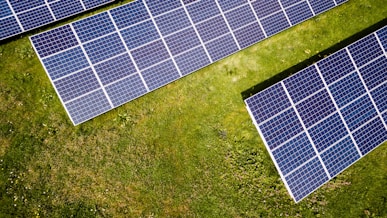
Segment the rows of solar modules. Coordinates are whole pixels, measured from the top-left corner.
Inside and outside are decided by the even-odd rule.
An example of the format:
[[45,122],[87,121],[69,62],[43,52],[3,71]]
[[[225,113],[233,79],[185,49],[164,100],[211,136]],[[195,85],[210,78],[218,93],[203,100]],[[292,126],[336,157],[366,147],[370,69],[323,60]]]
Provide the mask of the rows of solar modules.
[[108,3],[115,0],[0,0],[0,40],[19,34],[24,32],[59,20],[85,11]]
[[289,192],[296,202],[302,199],[375,148],[387,140],[387,26],[378,31],[331,55],[317,63],[245,100],[249,112]]
[[326,10],[331,8],[345,1],[331,0],[285,0],[251,1],[213,0],[199,1],[179,0],[167,1],[149,0],[147,1],[136,1],[64,26],[30,37],[35,49],[74,124],[78,124],[156,89],[270,36]]

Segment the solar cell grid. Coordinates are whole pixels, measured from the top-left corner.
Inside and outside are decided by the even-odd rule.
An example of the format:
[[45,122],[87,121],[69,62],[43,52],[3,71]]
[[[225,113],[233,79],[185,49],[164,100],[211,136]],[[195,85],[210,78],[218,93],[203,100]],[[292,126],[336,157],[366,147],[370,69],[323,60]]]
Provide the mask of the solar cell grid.
[[[132,2],[35,36],[30,38],[48,74],[53,81],[76,74],[83,70],[90,68],[97,77],[108,100],[111,97],[104,87],[117,83],[115,91],[111,91],[116,96],[121,96],[114,99],[112,103],[115,106],[122,104],[123,99],[129,101],[136,97],[123,98],[119,91],[128,92],[122,85],[130,83],[128,78],[136,74],[148,92],[232,54],[293,25],[288,19],[292,12],[292,7],[297,7],[297,13],[302,14],[304,9],[311,10],[305,6],[306,1],[236,1],[224,0],[190,1],[177,0],[163,1],[148,0]],[[46,7],[51,4],[70,4],[68,0],[51,1],[40,7]],[[93,4],[94,0],[87,1],[82,0],[86,9]],[[145,93],[136,91],[138,86],[133,86],[133,92],[142,94],[128,95],[138,97]],[[80,113],[80,109],[68,111],[71,118],[76,115],[70,113]],[[74,119],[77,125],[80,118],[91,118],[84,115]],[[85,108],[94,114],[100,114]],[[172,68],[167,70],[166,65]],[[122,79],[127,81],[119,83]],[[77,4],[77,0],[71,4]],[[127,62],[123,62],[122,56]]]
[[[386,73],[387,65],[386,52],[382,53],[382,44],[378,34],[383,34],[380,29],[377,33],[369,35],[282,81],[245,100],[249,112],[289,192],[296,202],[300,201],[326,182],[341,172],[382,143],[387,140],[387,126],[385,120],[387,116],[387,80]],[[280,90],[281,84],[295,106],[289,109],[278,98],[272,97],[273,90]],[[304,141],[296,141],[303,135]],[[293,115],[288,114],[293,110]],[[276,105],[279,109],[275,110]]]
[[56,21],[85,11],[95,7],[103,5],[115,0],[58,0],[54,1],[36,0],[0,0],[0,40],[2,40],[21,33]]

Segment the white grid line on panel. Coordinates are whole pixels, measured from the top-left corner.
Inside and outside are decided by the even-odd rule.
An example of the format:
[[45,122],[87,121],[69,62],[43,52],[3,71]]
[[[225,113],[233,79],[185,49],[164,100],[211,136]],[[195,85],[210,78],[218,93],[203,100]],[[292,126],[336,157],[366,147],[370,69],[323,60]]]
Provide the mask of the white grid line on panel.
[[[23,33],[25,30],[15,12],[10,2],[8,1],[10,0],[5,0],[7,3],[10,9],[18,24],[22,31]],[[6,37],[7,39],[7,36]]]
[[215,0],[216,5],[217,5],[221,15],[222,15],[223,19],[226,23],[228,30],[228,32],[229,30],[231,34],[233,39],[234,39],[235,42],[238,47],[238,50],[241,50],[241,46],[240,46],[238,41],[235,36],[234,33],[231,28],[229,22],[228,24],[228,20],[226,18],[226,16],[225,16],[223,11],[219,4],[218,0]]
[[[314,127],[318,125],[331,117],[335,114],[337,113],[335,112],[337,111],[333,112],[327,116],[315,123],[306,129],[308,130],[308,131]],[[274,151],[278,149],[289,142],[294,139],[298,136],[300,135],[300,133],[296,135],[282,143],[278,146],[271,150]],[[273,115],[273,118],[278,116],[279,115],[275,115],[274,117]],[[291,108],[293,107],[290,107],[287,109]]]
[[8,18],[16,16],[12,14],[4,17],[2,17],[0,18],[0,22],[2,20],[4,20]]
[[[356,132],[370,123],[376,119],[380,119],[379,115],[376,115],[376,116],[372,118],[363,124],[358,127],[351,132]],[[371,152],[367,152],[367,154],[369,153]],[[378,147],[377,145],[376,147]]]
[[53,19],[53,23],[54,22],[57,20],[53,12],[49,3],[47,2],[49,1],[45,1],[45,5],[46,5]]
[[387,52],[384,48],[384,47],[381,42],[379,37],[375,31],[374,34],[378,42],[378,43],[382,49],[385,55],[387,56]]
[[173,56],[167,44],[166,43],[164,38],[159,29],[151,12],[145,0],[143,1],[144,5],[154,25],[155,26],[158,33],[171,59],[178,72],[180,77],[184,77],[183,76]]
[[155,16],[153,16],[153,18],[157,18],[167,14],[178,10],[183,8],[183,6],[179,7],[178,7],[168,11],[162,13]]
[[[195,24],[194,23],[191,17],[192,16],[190,16],[185,4],[184,4],[183,0],[180,0],[180,1],[183,6],[183,8],[193,28],[195,32],[198,37],[202,47],[203,47],[204,50],[206,54],[210,61],[210,63],[213,63],[213,61],[209,54],[209,53],[206,47],[205,46],[203,41],[199,34]],[[176,56],[180,55],[178,54],[179,55],[174,55]]]
[[251,1],[249,0],[248,1],[248,3],[251,9],[252,10],[255,17],[258,23],[258,24],[263,32],[263,33],[266,39],[267,38],[268,38],[267,34],[263,27],[262,23],[260,21],[260,19],[259,19],[257,14],[252,5]]
[[206,19],[200,21],[195,24],[198,25],[210,20],[219,16],[223,16],[220,14],[216,14],[218,15],[215,15]]
[[341,142],[346,139],[349,135],[346,135],[344,136],[338,140],[336,141],[331,145],[326,148],[319,153],[322,154],[326,152],[327,151]]
[[86,66],[88,67],[85,67],[79,70],[72,72],[61,77],[57,78],[51,81],[55,82],[68,77],[74,75],[87,69],[91,67],[90,66]]
[[[93,93],[97,91],[102,89],[101,87],[96,89],[95,89],[83,94],[69,100],[64,103],[67,104],[79,99],[81,99],[81,98]],[[81,123],[84,122],[83,120]]]
[[15,13],[15,15],[17,15],[31,11],[33,11],[33,10],[41,8],[45,6],[46,5],[38,5],[40,6],[33,7],[26,10],[25,10]]
[[72,24],[73,23],[69,24],[69,25],[73,32],[87,60],[89,64],[90,65],[93,72],[98,81],[99,85],[101,86],[104,93],[112,109],[114,106],[110,98],[107,93],[106,89],[104,88],[103,84],[100,79],[94,68],[94,67],[89,57],[84,48],[82,43],[79,38]]
[[83,0],[80,0],[80,2],[82,6],[82,8],[86,11],[87,10],[84,4]]
[[46,74],[50,81],[61,103],[71,122],[75,125],[75,123],[65,105],[65,103],[61,97],[58,91],[56,86],[55,86],[54,82],[51,78],[48,71],[43,63],[43,61],[34,44],[31,39],[32,36],[30,36],[29,39],[31,43],[34,50],[38,56],[38,58],[46,73]]
[[280,0],[278,0],[278,2],[281,8],[283,13],[285,16],[287,20],[289,25],[292,26],[293,26],[293,25],[290,20],[285,10],[285,9],[282,4]]
[[[333,96],[326,82],[323,77],[321,72],[317,64],[314,64],[320,77],[321,78],[324,85],[335,107],[337,111],[339,116],[343,123],[351,139],[355,146],[357,151],[360,156],[361,158],[362,156],[362,155],[358,145],[357,144],[346,122],[340,110],[340,109],[337,104],[333,97]],[[355,101],[354,99],[351,103],[354,101]],[[348,75],[350,75],[349,73]]]
[[[287,190],[291,197],[292,198],[295,200],[295,198],[286,180],[284,175],[283,175],[277,162],[276,161],[274,156],[271,150],[266,141],[266,140],[254,118],[254,116],[249,107],[247,106],[247,110],[252,120],[254,125],[258,131],[265,146],[267,151],[269,154],[276,168],[279,173],[280,177],[284,184]],[[247,105],[246,100],[245,103]],[[303,132],[299,133],[302,134]]]
[[320,161],[329,180],[331,179],[331,177],[328,170],[327,169],[312,139],[297,109],[284,83],[281,80],[281,84],[284,89],[285,92],[292,105],[295,112],[310,142],[319,160]]
[[335,4],[336,7],[338,5],[336,1],[337,0],[333,0],[333,1]]
[[[307,164],[311,161],[315,159],[317,156],[318,155],[314,156],[311,158],[307,160],[292,170],[285,175],[284,176],[286,177],[290,175]],[[304,133],[303,131],[302,133]]]
[[365,82],[362,75],[361,74],[352,56],[352,55],[349,50],[347,46],[346,49],[346,50],[349,55],[350,58],[353,64],[354,65],[358,75],[359,76],[362,83],[365,88],[366,91],[368,96],[370,99],[375,109],[383,124],[386,130],[387,130],[387,126],[386,123],[383,118],[380,111],[379,110]]
[[133,57],[122,36],[121,33],[118,28],[110,12],[111,11],[107,11],[108,14],[116,30],[127,52],[130,57],[130,58],[134,65],[137,72],[138,73],[139,73],[140,78],[144,85],[148,93],[150,90],[143,77],[142,74],[141,74],[136,62],[135,62]]
[[311,5],[309,1],[310,0],[306,0],[307,3],[309,7],[313,14],[314,17],[316,14]]

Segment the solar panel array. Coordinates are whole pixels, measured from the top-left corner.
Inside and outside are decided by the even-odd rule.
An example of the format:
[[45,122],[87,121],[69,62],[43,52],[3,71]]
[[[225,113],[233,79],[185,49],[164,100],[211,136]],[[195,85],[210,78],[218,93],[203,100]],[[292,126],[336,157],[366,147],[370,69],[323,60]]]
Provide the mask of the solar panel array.
[[161,1],[155,0],[136,1],[32,37],[31,40],[68,113],[74,124],[78,124],[154,90],[199,69],[298,23],[331,8],[345,1],[321,0],[305,0],[299,1],[280,0],[256,1],[208,0],[204,1],[178,0]]
[[0,0],[0,40],[16,35],[21,33],[56,21],[82,12],[113,1],[115,0]]
[[361,39],[315,64],[245,100],[247,106],[251,116],[289,192],[296,202],[302,199],[375,148],[387,140],[387,26],[378,31]]

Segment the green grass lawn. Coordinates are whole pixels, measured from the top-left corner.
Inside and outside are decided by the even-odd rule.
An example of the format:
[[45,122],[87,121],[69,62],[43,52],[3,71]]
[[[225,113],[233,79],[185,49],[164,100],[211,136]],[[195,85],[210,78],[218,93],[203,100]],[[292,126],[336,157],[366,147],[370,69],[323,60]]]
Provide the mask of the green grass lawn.
[[[262,217],[312,217],[387,217],[387,148],[385,143],[298,204],[291,199],[245,108],[241,93],[246,90],[269,79],[359,32],[387,18],[386,0],[350,0],[349,2],[186,77],[76,127],[72,125],[30,43],[28,36],[53,27],[47,27],[0,43],[0,217]],[[76,17],[54,25],[58,26],[80,18]]]

